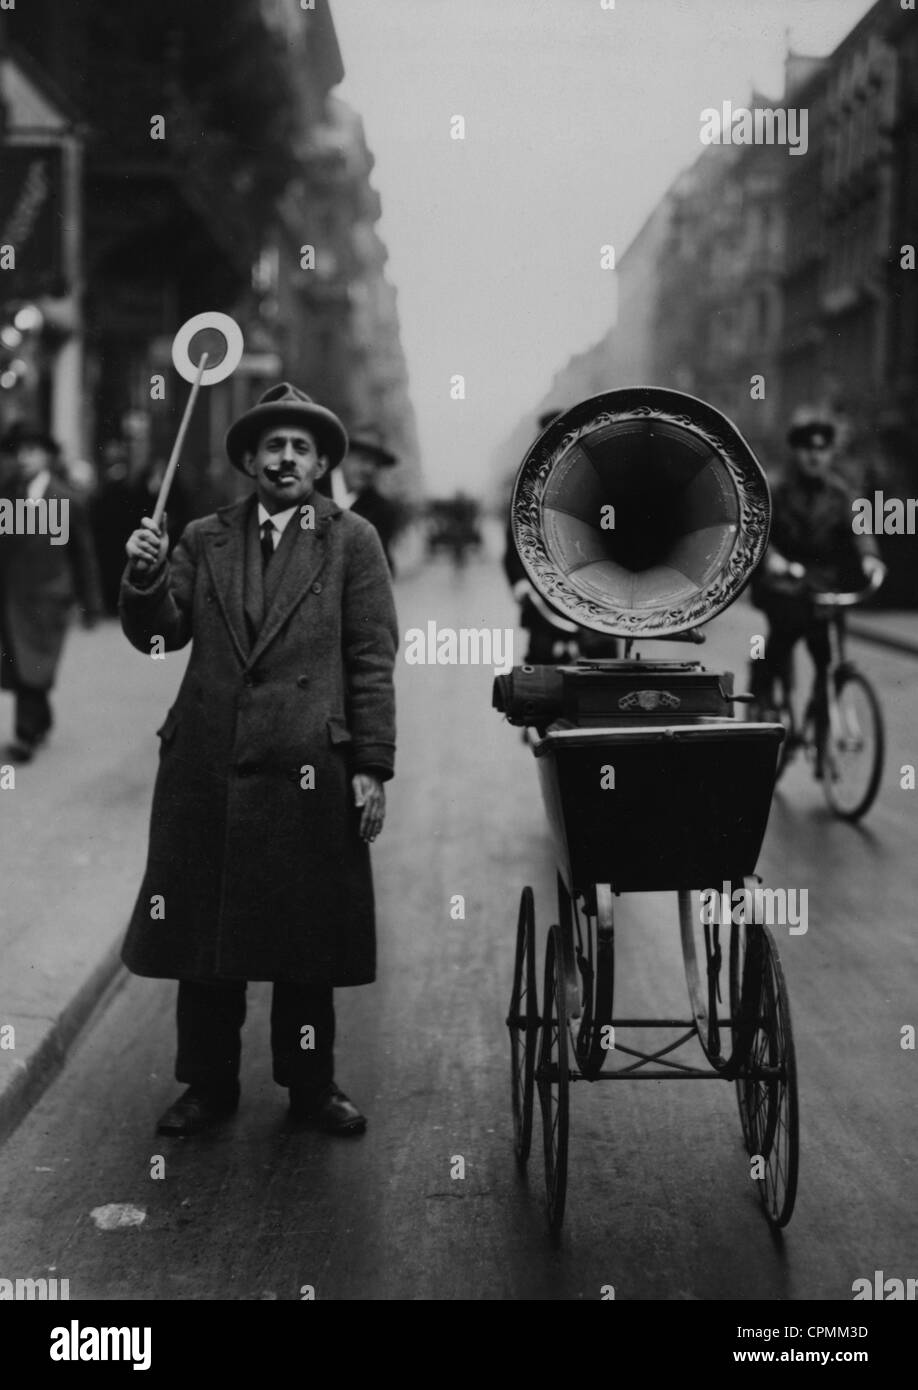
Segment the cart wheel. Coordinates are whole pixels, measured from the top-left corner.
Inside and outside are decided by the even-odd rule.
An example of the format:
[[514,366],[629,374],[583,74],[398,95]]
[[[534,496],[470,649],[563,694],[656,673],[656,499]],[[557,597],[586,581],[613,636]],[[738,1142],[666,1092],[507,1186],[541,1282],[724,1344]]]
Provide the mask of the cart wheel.
[[561,947],[558,927],[551,927],[546,952],[543,1003],[544,1013],[537,1078],[542,1116],[548,1219],[552,1233],[558,1235],[562,1224],[566,1197],[569,1109],[568,1024],[563,971],[559,968]]
[[853,822],[863,816],[873,803],[880,785],[884,758],[884,726],[878,699],[869,682],[859,672],[843,670],[837,678],[835,704],[836,724],[827,734],[822,761],[822,786],[828,805],[835,815]]
[[528,886],[523,889],[519,910],[513,985],[508,1015],[506,1020],[510,1035],[512,1102],[515,1153],[519,1164],[524,1166],[530,1153],[534,1095],[534,1076],[539,1024],[536,978],[534,901],[532,889]]
[[730,952],[730,991],[735,1046],[741,1049],[744,1060],[736,1085],[743,1134],[748,1153],[765,1161],[765,1174],[757,1179],[761,1202],[770,1225],[781,1228],[789,1221],[794,1208],[798,1171],[799,1133],[796,1064],[788,998],[783,972],[771,932],[761,925],[733,925]]
[[[585,932],[587,951],[579,956],[582,996],[580,1021],[575,1040],[575,1056],[581,1072],[586,1079],[593,1080],[598,1077],[609,1055],[608,1048],[603,1046],[604,1028],[612,1023],[614,992],[614,941],[612,896],[610,886],[597,884],[593,887],[595,917],[585,910]],[[579,941],[579,919],[577,919]]]

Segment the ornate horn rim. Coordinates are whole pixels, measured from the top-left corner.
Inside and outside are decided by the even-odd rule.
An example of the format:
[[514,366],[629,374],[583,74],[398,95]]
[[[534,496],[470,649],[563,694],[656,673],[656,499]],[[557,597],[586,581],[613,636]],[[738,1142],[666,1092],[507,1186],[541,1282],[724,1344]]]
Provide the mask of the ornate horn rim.
[[[516,476],[511,507],[511,528],[521,562],[539,593],[563,616],[588,629],[611,635],[661,637],[676,635],[712,619],[738,597],[766,550],[770,525],[770,497],[767,479],[750,446],[732,423],[710,404],[684,393],[656,387],[635,387],[610,390],[579,402],[549,424],[528,451]],[[683,604],[644,611],[597,603],[578,591],[547,550],[542,529],[542,505],[547,485],[562,456],[590,430],[631,419],[656,421],[685,430],[704,443],[724,465],[736,491],[739,515],[731,553],[715,577]]]

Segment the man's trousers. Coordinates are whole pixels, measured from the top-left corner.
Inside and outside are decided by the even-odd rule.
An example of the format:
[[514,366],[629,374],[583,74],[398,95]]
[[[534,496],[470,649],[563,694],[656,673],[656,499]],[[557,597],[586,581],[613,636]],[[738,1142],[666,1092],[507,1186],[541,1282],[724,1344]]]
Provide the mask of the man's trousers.
[[752,661],[750,667],[752,692],[763,704],[773,700],[773,681],[776,676],[782,676],[788,671],[794,647],[800,639],[804,639],[815,666],[815,687],[821,706],[824,706],[827,670],[831,655],[827,622],[814,617],[811,604],[804,598],[773,596],[759,604],[769,619],[769,631],[763,659]]
[[[232,1093],[238,1087],[241,1053],[241,1031],[246,1013],[246,981],[188,981],[179,981],[177,1008],[178,1046],[175,1075],[179,1082],[215,1092]],[[335,1022],[332,987],[274,983],[271,1014],[271,1040],[274,1080],[282,1086],[316,1092],[333,1080]]]

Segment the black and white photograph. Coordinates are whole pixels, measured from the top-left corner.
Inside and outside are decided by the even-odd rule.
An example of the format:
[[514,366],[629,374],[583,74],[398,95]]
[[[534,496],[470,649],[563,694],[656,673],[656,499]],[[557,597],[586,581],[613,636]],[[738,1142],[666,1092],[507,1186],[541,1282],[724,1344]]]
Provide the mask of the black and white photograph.
[[[213,1338],[180,1354],[168,1337],[188,1303],[599,1302],[647,1305],[613,1321],[621,1355],[659,1341],[659,1368],[682,1365],[666,1329],[706,1327],[712,1369],[748,1362],[884,1367],[902,1318],[865,1304],[918,1300],[918,930],[918,2],[911,0],[47,0],[0,0],[0,1291],[28,1368],[119,1361],[125,1371],[209,1366]],[[317,1309],[241,1316],[298,1344],[331,1327]]]

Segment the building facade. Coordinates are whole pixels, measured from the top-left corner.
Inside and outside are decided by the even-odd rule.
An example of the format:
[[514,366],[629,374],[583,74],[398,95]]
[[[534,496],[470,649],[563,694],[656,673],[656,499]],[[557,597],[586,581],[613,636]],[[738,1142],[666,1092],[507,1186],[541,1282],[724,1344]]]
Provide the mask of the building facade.
[[[350,419],[358,407],[380,408],[409,461],[402,475],[409,490],[419,487],[419,462],[393,293],[384,276],[385,250],[372,229],[381,207],[369,180],[372,163],[360,121],[331,95],[345,72],[327,0],[305,9],[293,0],[227,0],[217,27],[209,7],[168,0],[133,10],[130,25],[106,0],[85,0],[78,6],[33,0],[3,16],[9,60],[43,76],[44,90],[58,92],[80,160],[75,203],[63,222],[73,233],[69,315],[59,314],[57,331],[45,315],[47,341],[57,332],[52,382],[67,382],[71,413],[54,412],[42,395],[0,394],[0,408],[7,419],[37,412],[54,423],[68,454],[98,458],[108,440],[124,441],[134,470],[163,466],[189,389],[171,368],[171,339],[188,317],[211,309],[230,314],[242,327],[246,349],[240,368],[225,382],[201,392],[182,457],[182,478],[198,512],[229,498],[240,483],[223,456],[222,441],[228,422],[280,376],[288,376]],[[12,136],[6,135],[0,159],[12,159]],[[374,306],[367,322],[360,319],[364,300]]]
[[[609,383],[643,382],[684,390],[708,400],[735,420],[773,476],[785,461],[787,423],[796,408],[807,403],[831,411],[840,424],[840,466],[859,495],[879,487],[889,496],[918,496],[918,13],[893,0],[879,0],[828,57],[789,54],[781,103],[754,94],[749,108],[807,112],[807,149],[797,155],[781,144],[713,144],[674,182],[619,261],[619,316],[604,340],[561,370],[568,400],[589,393],[594,362],[609,364]],[[879,537],[889,572],[883,600],[891,606],[918,606],[918,537]]]

